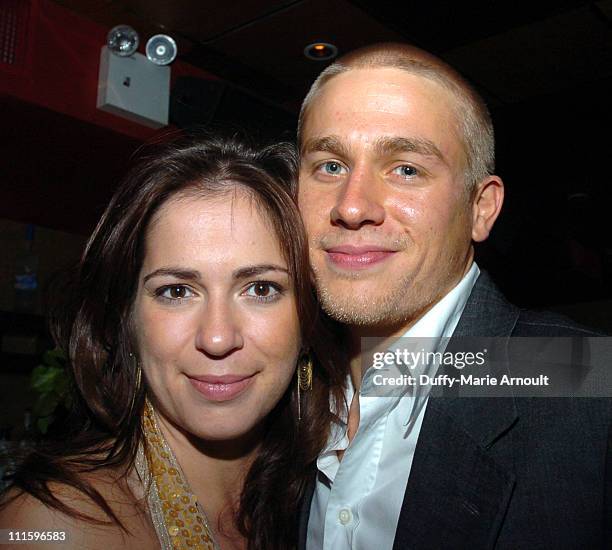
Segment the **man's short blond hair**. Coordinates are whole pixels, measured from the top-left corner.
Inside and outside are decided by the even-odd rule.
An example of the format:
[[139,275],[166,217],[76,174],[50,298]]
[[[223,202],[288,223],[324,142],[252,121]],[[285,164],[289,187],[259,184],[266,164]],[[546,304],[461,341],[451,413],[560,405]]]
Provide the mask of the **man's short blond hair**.
[[337,75],[356,69],[383,68],[397,68],[433,81],[443,86],[455,98],[456,129],[463,142],[465,153],[465,166],[464,179],[469,191],[489,175],[493,174],[495,169],[494,134],[491,118],[484,101],[468,82],[451,67],[431,54],[410,45],[395,43],[380,43],[356,50],[342,57],[328,67],[320,74],[311,87],[302,104],[298,122],[298,143],[301,149],[303,145],[303,132],[312,105],[326,83]]

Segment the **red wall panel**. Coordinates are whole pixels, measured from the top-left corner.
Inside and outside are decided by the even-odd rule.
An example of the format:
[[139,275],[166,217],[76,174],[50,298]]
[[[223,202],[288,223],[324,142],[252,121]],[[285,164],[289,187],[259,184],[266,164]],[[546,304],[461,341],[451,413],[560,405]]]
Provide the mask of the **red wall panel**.
[[[96,109],[96,100],[100,49],[104,45],[108,29],[94,22],[84,18],[48,0],[9,0],[8,4],[17,4],[28,16],[22,19],[27,28],[20,28],[19,33],[25,37],[25,52],[20,52],[24,62],[20,65],[13,65],[0,62],[0,95],[6,95],[28,102],[143,140],[153,136],[157,131]],[[177,61],[172,66],[172,76],[191,75],[207,78],[215,77],[190,65]]]

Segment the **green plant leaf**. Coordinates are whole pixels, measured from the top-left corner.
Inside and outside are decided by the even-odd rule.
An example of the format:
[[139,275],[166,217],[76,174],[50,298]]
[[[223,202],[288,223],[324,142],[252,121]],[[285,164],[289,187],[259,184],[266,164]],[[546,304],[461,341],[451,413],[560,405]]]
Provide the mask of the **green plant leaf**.
[[69,400],[70,394],[69,389],[70,385],[66,357],[59,347],[43,353],[42,364],[33,369],[30,380],[31,387],[39,394],[32,411],[35,417],[38,430],[43,434],[47,432],[49,426],[55,419],[54,412],[63,403],[65,407],[70,407]]
[[44,365],[60,368],[64,368],[66,364],[66,357],[63,352],[60,348],[57,347],[53,349],[46,351],[43,355],[42,359]]
[[43,365],[39,365],[33,370],[31,378],[31,387],[35,390],[39,392],[47,392],[52,390],[53,386],[54,371],[49,367]]
[[31,378],[31,387],[35,390],[42,393],[53,391],[58,387],[56,386],[63,384],[62,379],[66,379],[66,373],[63,367],[51,367],[40,365],[33,370]]
[[68,395],[69,389],[69,381],[68,376],[64,374],[56,379],[55,390],[63,399]]
[[35,416],[40,417],[50,416],[56,409],[60,402],[61,398],[58,394],[54,392],[46,393],[40,395],[33,407],[33,412]]
[[36,424],[37,428],[42,434],[46,434],[48,430],[48,428],[54,417],[50,416],[45,416],[47,417],[38,418]]

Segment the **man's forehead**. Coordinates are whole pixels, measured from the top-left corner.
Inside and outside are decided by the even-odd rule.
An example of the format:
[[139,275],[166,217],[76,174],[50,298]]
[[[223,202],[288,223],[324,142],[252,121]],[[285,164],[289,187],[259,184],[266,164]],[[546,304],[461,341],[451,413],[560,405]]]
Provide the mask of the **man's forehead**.
[[343,146],[359,143],[366,147],[379,151],[391,149],[409,151],[435,156],[444,161],[447,138],[451,132],[462,141],[456,127],[457,118],[456,101],[446,88],[426,77],[393,67],[354,68],[334,76],[324,84],[312,101],[304,119],[300,137],[300,154],[320,150],[330,150],[329,144],[334,144],[336,152]]
[[419,85],[418,77],[396,69],[356,69],[336,76],[323,85],[319,94],[313,105],[339,102],[350,102],[357,94],[361,104],[361,108],[366,108],[383,112],[395,112],[403,107],[407,99],[413,92],[414,87]]
[[360,120],[370,123],[367,119],[370,115],[381,122],[385,117],[390,124],[397,117],[420,115],[422,110],[426,110],[428,119],[436,118],[447,119],[456,117],[456,100],[449,91],[440,84],[422,76],[413,74],[400,68],[381,68],[353,69],[334,76],[322,85],[318,92],[311,100],[303,120],[302,138],[306,138],[312,122],[318,127],[333,124],[341,121],[357,125]]
[[351,97],[357,92],[366,99],[375,99],[380,96],[395,96],[399,98],[412,95],[416,92],[423,92],[436,95],[446,96],[448,92],[440,82],[429,77],[396,67],[370,67],[351,69],[331,77],[322,84],[311,106],[316,107],[317,103],[322,103],[340,98]]

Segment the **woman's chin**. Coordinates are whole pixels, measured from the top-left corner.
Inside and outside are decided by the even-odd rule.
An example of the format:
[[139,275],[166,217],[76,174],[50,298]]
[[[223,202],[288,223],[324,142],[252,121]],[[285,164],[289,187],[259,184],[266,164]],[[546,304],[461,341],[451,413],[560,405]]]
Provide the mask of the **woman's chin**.
[[219,423],[210,420],[206,426],[194,426],[191,435],[192,443],[208,456],[215,456],[221,458],[236,458],[250,454],[258,448],[263,438],[263,422],[244,424],[233,423],[228,424],[227,420]]

